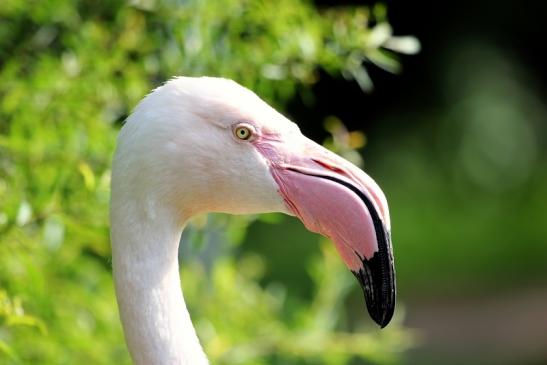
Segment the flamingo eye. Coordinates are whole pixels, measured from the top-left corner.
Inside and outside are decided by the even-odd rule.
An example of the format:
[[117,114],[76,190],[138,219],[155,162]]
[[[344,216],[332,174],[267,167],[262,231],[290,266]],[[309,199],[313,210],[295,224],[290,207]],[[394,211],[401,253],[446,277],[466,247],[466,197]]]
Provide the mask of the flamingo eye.
[[235,128],[234,133],[237,138],[241,140],[249,140],[253,135],[253,130],[248,126],[243,125]]

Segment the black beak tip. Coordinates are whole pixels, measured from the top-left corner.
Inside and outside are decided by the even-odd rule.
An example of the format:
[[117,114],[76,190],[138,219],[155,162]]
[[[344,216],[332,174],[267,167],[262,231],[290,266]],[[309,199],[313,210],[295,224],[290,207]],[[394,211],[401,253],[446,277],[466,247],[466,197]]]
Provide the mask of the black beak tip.
[[368,300],[366,300],[366,304],[368,312],[373,321],[379,325],[381,329],[385,328],[390,322],[393,316],[394,312],[394,304],[388,300],[379,305],[372,303]]
[[373,320],[379,325],[381,329],[385,328],[390,322],[393,316],[394,310],[394,306],[391,306],[391,308],[381,308],[381,309],[370,307],[367,303],[367,308],[370,315]]
[[384,258],[384,260],[380,259],[383,255],[377,253],[369,260],[363,260],[363,268],[357,272],[353,272],[354,276],[357,278],[363,290],[367,309],[370,316],[381,328],[385,328],[390,322],[394,314],[396,293],[395,282],[395,277],[392,262],[389,256]]

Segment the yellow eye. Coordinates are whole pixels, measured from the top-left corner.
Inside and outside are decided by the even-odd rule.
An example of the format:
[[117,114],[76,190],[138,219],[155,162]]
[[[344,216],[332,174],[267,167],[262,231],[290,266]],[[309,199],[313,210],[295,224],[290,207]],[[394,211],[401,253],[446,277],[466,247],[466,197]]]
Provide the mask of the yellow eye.
[[251,138],[252,134],[252,132],[250,128],[245,126],[240,126],[235,129],[235,133],[236,137],[242,140],[247,140]]

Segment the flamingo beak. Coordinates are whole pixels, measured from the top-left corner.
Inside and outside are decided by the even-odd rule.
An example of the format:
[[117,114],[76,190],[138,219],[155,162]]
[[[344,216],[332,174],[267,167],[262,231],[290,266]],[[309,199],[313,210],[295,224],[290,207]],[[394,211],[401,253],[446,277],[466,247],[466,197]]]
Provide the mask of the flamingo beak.
[[384,194],[375,182],[363,171],[346,160],[304,137],[300,136],[290,144],[276,136],[264,136],[254,144],[258,150],[269,162],[271,172],[289,212],[298,217],[309,230],[323,235],[331,239],[346,265],[359,281],[363,290],[368,311],[372,319],[382,328],[389,323],[394,313],[396,289],[394,265],[390,233],[390,222],[388,208]]

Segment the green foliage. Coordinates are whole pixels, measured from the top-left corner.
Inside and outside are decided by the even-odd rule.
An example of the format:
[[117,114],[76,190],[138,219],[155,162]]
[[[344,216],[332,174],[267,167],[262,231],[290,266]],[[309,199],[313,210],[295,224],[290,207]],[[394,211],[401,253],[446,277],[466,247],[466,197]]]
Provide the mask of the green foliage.
[[[26,314],[22,306],[20,299],[16,298],[12,299],[8,297],[6,291],[0,290],[0,323],[3,325],[0,328],[23,327],[24,326],[38,328],[43,334],[45,331],[45,325],[38,319]],[[11,359],[16,360],[17,356],[15,353],[5,341],[0,340],[0,354],[6,355]]]
[[[196,262],[183,268],[184,288],[186,297],[193,303],[189,308],[196,321],[197,329],[213,364],[345,364],[355,357],[363,358],[379,363],[393,363],[403,351],[412,345],[414,341],[410,332],[401,330],[400,323],[393,323],[390,329],[379,334],[360,331],[353,332],[340,325],[344,316],[344,302],[355,283],[354,279],[340,263],[336,253],[330,242],[322,242],[322,255],[310,262],[308,267],[315,287],[314,296],[308,304],[299,306],[288,316],[284,312],[287,296],[284,286],[277,284],[262,288],[257,283],[262,279],[265,267],[263,257],[256,255],[247,255],[236,261],[227,257],[219,259],[209,275],[205,275],[203,266]],[[208,277],[207,285],[203,285],[202,277]]]
[[[39,2],[2,0],[0,8],[0,362],[11,364],[29,363],[52,364],[129,364],[118,318],[111,277],[108,217],[110,162],[119,123],[149,90],[173,75],[218,75],[234,78],[282,108],[299,87],[304,91],[316,81],[318,68],[357,79],[365,90],[371,87],[362,62],[368,59],[393,71],[397,69],[394,58],[381,47],[411,52],[417,48],[412,40],[393,37],[379,6],[374,12],[378,21],[373,28],[366,27],[372,13],[366,8],[340,8],[320,12],[306,1],[171,1],[95,2],[58,0]],[[315,289],[312,301],[292,310],[291,320],[280,315],[284,305],[282,284],[277,289],[259,287],[260,257],[243,255],[229,259],[229,250],[209,263],[199,259],[189,260],[182,276],[194,320],[214,363],[246,364],[271,363],[302,363],[307,356],[312,363],[345,364],[355,356],[386,363],[410,344],[408,336],[397,326],[387,335],[362,334],[336,327],[338,310],[347,293],[347,276],[340,275],[341,264],[332,262],[333,252],[323,255],[321,265],[332,265],[333,277],[321,274],[322,270],[314,269]],[[238,243],[244,235],[248,220],[233,217],[223,242]]]

